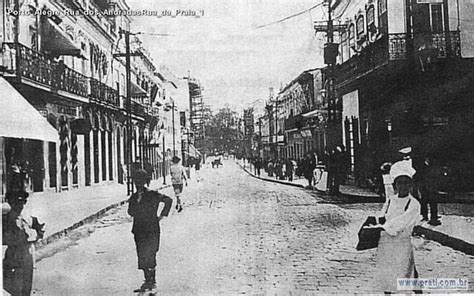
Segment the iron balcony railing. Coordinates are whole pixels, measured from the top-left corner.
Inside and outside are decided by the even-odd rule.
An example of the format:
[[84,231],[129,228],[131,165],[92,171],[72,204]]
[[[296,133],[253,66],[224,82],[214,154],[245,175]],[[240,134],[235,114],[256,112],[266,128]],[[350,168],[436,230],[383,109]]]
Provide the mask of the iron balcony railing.
[[116,107],[120,107],[119,95],[118,91],[111,87],[95,79],[91,78],[90,81],[90,88],[91,86],[90,96],[91,100],[96,102],[105,103]]
[[[95,79],[86,76],[68,67],[63,63],[54,61],[52,58],[18,43],[3,43],[2,50],[2,68],[4,72],[14,75],[17,74],[24,78],[29,79],[43,85],[48,86],[54,91],[60,90],[87,98],[94,102],[98,102],[108,104],[115,107],[120,107],[120,103],[118,91],[111,87]],[[16,57],[18,51],[18,66],[17,63]]]
[[382,38],[364,48],[358,53],[343,63],[337,66],[335,72],[338,81],[342,82],[360,77],[373,70],[390,62],[397,61],[404,61],[410,59],[416,51],[413,47],[414,39],[421,38],[425,40],[431,40],[431,46],[436,50],[438,58],[444,58],[461,57],[460,31],[451,31],[449,32],[418,34],[414,37],[405,33],[384,35]]
[[[57,62],[43,54],[29,48],[21,44],[15,43],[3,43],[2,50],[2,61],[5,71],[15,75],[17,73],[22,77],[26,78],[50,87],[56,90],[60,90],[81,96],[87,97],[88,91],[88,78],[80,73],[73,70],[61,63]],[[18,65],[16,65],[16,54],[18,51]]]

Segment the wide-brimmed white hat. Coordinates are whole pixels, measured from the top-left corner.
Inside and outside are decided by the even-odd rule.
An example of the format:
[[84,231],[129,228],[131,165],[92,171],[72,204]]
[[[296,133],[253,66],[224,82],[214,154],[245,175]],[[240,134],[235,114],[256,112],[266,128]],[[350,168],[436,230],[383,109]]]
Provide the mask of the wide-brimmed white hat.
[[393,182],[397,178],[401,176],[406,176],[410,178],[414,178],[413,177],[416,172],[416,170],[414,169],[409,161],[403,160],[404,161],[399,161],[395,163],[391,166],[390,172],[390,176]]

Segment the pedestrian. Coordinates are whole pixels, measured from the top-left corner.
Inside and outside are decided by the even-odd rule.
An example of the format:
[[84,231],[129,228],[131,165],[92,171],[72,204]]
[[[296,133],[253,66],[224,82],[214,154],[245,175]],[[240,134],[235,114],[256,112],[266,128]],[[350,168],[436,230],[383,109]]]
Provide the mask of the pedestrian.
[[5,197],[9,206],[4,216],[2,212],[2,244],[7,246],[3,262],[3,288],[12,295],[26,296],[31,294],[33,278],[34,261],[34,242],[42,238],[44,234],[44,224],[40,224],[37,218],[25,215],[22,213],[29,195],[25,190],[8,190]]
[[328,161],[328,183],[327,187],[328,187],[330,196],[338,196],[340,193],[340,189],[339,189],[341,182],[343,167],[342,169],[343,163],[343,152],[342,147],[338,146],[330,153]]
[[313,170],[315,169],[316,165],[314,162],[314,160],[311,155],[312,154],[307,154],[302,164],[303,164],[303,169],[302,167],[304,177],[307,179],[308,183],[308,184],[307,188],[312,189],[313,187]]
[[172,161],[170,168],[171,179],[176,199],[176,209],[179,213],[180,212],[184,209],[183,208],[180,197],[183,190],[183,183],[187,186],[188,184],[187,179],[184,168],[179,162],[180,162],[180,158],[176,156],[173,156]]
[[[439,219],[437,205],[437,189],[436,191],[438,181],[436,168],[429,157],[425,157],[422,164],[417,167],[417,172],[414,179],[420,192],[421,213],[422,217],[422,221],[428,221],[428,225],[436,226],[441,225],[441,221]],[[430,215],[428,215],[428,206],[430,210]]]
[[254,161],[254,165],[255,173],[259,178],[260,176],[260,172],[262,164],[262,162],[260,158],[256,157],[255,157]]
[[198,156],[198,157],[195,161],[195,167],[196,177],[196,181],[199,182],[201,181],[200,175],[200,171],[201,163],[202,160],[200,156]]
[[401,161],[394,164],[390,170],[390,175],[394,182],[394,187],[396,194],[388,197],[385,202],[379,215],[385,219],[378,218],[378,224],[374,226],[368,226],[382,229],[378,246],[377,255],[377,282],[380,286],[379,288],[386,293],[397,292],[397,279],[406,278],[417,278],[418,274],[415,266],[414,255],[414,251],[411,238],[414,227],[419,220],[420,205],[417,199],[415,199],[411,193],[413,176],[416,171],[407,162]]
[[[156,265],[156,255],[159,249],[160,239],[160,222],[164,217],[168,216],[172,203],[172,199],[155,191],[150,190],[145,186],[147,178],[147,171],[140,169],[135,172],[133,180],[136,188],[136,192],[132,194],[129,200],[128,214],[133,217],[133,221],[132,232],[134,235],[138,260],[138,269],[143,269],[145,280],[140,288],[134,290],[134,292],[145,292],[154,289],[156,286],[155,269]],[[157,213],[160,203],[164,203],[164,207],[160,214]]]
[[147,173],[146,185],[149,187],[152,179],[154,170],[152,164],[147,161],[145,161],[143,165],[143,168]]
[[381,171],[384,188],[384,195],[386,199],[390,196],[394,195],[393,183],[392,179],[390,175],[391,163],[387,162],[385,162],[380,168]]
[[287,159],[286,162],[286,177],[291,183],[293,180],[293,173],[294,169],[293,162],[292,163],[291,159]]
[[269,177],[273,177],[274,169],[274,164],[273,160],[271,160],[268,162],[267,171]]

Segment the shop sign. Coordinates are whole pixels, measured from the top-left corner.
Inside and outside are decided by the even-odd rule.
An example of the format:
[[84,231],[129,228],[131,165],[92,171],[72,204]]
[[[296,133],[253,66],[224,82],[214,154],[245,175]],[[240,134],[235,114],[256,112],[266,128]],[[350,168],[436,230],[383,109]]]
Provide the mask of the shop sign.
[[78,114],[78,108],[73,106],[54,105],[50,105],[53,112],[57,114],[72,116],[76,117]]

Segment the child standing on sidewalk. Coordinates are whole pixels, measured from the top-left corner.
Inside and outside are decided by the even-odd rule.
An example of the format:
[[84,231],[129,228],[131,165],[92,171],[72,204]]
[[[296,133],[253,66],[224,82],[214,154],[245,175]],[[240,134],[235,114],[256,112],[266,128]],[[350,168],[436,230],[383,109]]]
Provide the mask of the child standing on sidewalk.
[[188,185],[187,180],[187,179],[183,166],[178,162],[180,162],[180,158],[176,156],[175,155],[172,159],[172,163],[170,169],[171,178],[177,203],[176,204],[176,210],[180,213],[183,209],[180,197],[181,194],[183,189],[183,181],[185,182],[186,186]]

